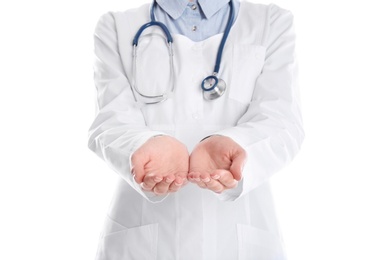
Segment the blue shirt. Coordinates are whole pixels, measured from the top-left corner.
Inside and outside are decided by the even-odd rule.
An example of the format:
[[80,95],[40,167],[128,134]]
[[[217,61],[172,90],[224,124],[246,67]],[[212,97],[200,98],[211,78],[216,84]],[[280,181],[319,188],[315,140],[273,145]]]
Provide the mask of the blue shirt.
[[[201,41],[217,34],[224,32],[229,16],[230,9],[229,4],[229,0],[157,0],[157,5],[155,10],[155,14],[157,21],[163,22],[173,34],[181,34],[187,37],[193,41]],[[232,0],[234,5],[235,13],[234,15],[236,20],[240,4],[238,0]]]

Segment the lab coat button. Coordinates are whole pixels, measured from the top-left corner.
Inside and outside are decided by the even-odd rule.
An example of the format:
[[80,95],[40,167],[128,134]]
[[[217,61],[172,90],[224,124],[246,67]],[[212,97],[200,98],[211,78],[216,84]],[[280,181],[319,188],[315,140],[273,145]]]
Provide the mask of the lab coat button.
[[197,8],[197,6],[195,4],[191,6],[191,8],[192,10],[196,10]]

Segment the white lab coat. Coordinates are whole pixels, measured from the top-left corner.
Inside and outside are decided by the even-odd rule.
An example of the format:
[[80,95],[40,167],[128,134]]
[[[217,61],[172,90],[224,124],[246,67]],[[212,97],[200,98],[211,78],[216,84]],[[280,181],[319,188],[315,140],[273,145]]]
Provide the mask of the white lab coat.
[[[200,85],[201,81],[212,72],[222,33],[200,42],[194,42],[182,35],[174,35],[175,90],[173,96],[163,103],[141,106],[135,102],[130,86],[132,75],[132,40],[139,27],[149,21],[149,5],[123,12],[108,13],[102,16],[96,27],[95,38],[95,78],[97,93],[97,113],[89,133],[89,148],[105,161],[120,176],[117,188],[109,208],[98,249],[96,260],[173,260],[235,260],[239,259],[272,260],[285,259],[281,236],[279,231],[268,181],[270,176],[287,164],[298,151],[304,137],[295,82],[295,70],[293,18],[291,13],[274,5],[264,5],[241,2],[238,16],[231,30],[224,51],[219,76],[227,82],[227,92],[219,99],[212,101],[204,101]],[[190,152],[201,139],[212,134],[224,135],[232,138],[246,150],[248,157],[243,173],[243,178],[237,188],[218,194],[200,188],[190,183],[176,193],[165,196],[158,196],[142,191],[131,175],[129,158],[135,150],[151,137],[158,134],[171,135],[185,144]],[[139,56],[140,89],[148,93],[153,92],[156,84],[167,79],[169,66],[161,66],[151,71]],[[160,62],[159,52],[145,52],[148,67]],[[159,41],[162,53],[166,52],[166,47]],[[154,43],[146,38],[146,47]],[[158,28],[151,30],[158,34]]]

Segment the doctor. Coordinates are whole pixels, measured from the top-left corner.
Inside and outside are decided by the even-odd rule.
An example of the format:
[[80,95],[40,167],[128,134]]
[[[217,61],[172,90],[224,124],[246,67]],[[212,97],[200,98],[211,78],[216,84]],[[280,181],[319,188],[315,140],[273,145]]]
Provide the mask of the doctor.
[[119,175],[118,186],[109,207],[96,256],[97,260],[161,259],[210,260],[233,259],[280,260],[285,258],[281,236],[279,231],[268,181],[271,176],[291,161],[298,151],[304,136],[295,81],[295,70],[293,18],[290,12],[276,6],[225,0],[157,0],[156,2],[123,12],[107,13],[98,22],[95,33],[95,81],[97,93],[97,113],[89,131],[89,148],[105,161]]

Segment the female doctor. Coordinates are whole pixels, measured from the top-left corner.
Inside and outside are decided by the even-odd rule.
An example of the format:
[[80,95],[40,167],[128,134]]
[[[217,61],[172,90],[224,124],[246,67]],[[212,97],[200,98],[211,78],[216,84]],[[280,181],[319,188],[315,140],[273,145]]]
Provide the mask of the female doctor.
[[123,12],[107,13],[98,22],[95,33],[95,81],[97,93],[97,113],[89,131],[89,148],[105,161],[121,177],[107,214],[96,256],[96,260],[174,260],[235,260],[239,259],[272,260],[286,260],[268,182],[270,177],[288,163],[297,153],[304,137],[295,81],[295,70],[293,18],[291,13],[274,5],[264,5],[234,0],[157,0],[152,3]]

